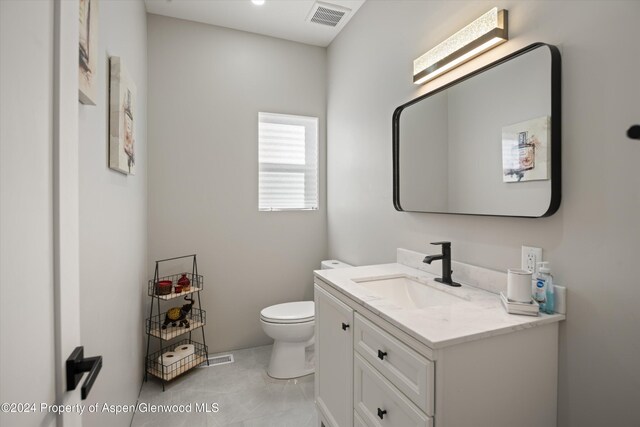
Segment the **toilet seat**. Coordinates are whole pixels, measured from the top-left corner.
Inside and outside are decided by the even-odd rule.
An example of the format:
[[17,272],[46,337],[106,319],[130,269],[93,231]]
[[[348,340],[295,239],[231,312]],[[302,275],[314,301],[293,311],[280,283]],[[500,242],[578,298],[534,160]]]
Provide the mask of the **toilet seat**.
[[274,305],[266,308],[262,310],[260,316],[261,320],[270,323],[285,324],[306,323],[314,320],[315,316],[315,309],[313,301],[303,301],[299,302],[293,302]]

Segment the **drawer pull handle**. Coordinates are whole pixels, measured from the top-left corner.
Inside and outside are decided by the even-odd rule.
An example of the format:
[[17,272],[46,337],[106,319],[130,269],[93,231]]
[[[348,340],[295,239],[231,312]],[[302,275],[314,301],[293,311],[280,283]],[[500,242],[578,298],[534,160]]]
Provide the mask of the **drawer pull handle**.
[[346,323],[343,322],[342,325],[342,330],[346,331],[349,327],[350,325]]
[[387,410],[382,410],[381,408],[377,408],[377,414],[380,419],[383,419],[385,414],[387,414]]
[[387,352],[383,352],[382,350],[378,350],[378,357],[380,360],[384,360],[385,356],[387,356]]

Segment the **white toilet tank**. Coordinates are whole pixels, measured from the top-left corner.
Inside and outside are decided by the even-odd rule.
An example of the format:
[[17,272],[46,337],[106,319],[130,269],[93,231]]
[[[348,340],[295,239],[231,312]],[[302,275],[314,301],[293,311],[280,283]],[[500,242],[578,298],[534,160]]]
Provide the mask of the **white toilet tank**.
[[353,267],[353,266],[338,260],[325,260],[321,262],[321,269],[331,269],[344,268]]

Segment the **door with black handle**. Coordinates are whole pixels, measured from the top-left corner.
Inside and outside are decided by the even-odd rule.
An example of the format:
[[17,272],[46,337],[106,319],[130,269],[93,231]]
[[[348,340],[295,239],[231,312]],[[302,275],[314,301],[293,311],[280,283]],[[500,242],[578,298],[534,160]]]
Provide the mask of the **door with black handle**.
[[89,373],[81,387],[81,399],[85,400],[88,396],[102,368],[102,356],[84,358],[84,347],[80,346],[75,348],[66,361],[66,390],[71,391],[76,389],[85,371]]

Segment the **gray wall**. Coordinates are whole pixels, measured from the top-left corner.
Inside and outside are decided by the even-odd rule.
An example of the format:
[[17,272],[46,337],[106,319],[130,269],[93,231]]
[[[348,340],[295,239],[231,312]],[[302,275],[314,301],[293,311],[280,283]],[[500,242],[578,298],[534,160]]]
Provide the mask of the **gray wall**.
[[[312,299],[312,270],[318,268],[327,251],[327,238],[324,172],[325,159],[326,49],[228,29],[153,15],[148,15],[149,103],[149,253],[150,260],[197,252],[200,272],[205,275],[205,292],[201,293],[203,307],[207,312],[206,338],[211,353],[269,343],[259,324],[259,310],[269,305],[288,301]],[[258,115],[260,111],[320,117],[320,211],[258,212]],[[166,273],[179,273],[186,265],[168,266]]]
[[[99,63],[97,106],[79,106],[80,204],[80,253],[81,327],[82,341],[87,355],[101,354],[104,358],[103,368],[87,402],[108,402],[116,404],[132,404],[136,402],[143,374],[143,292],[146,296],[147,263],[147,94],[146,10],[142,1],[101,1],[99,12]],[[136,120],[135,124],[136,176],[127,176],[108,168],[109,102],[109,56],[120,56],[137,88]],[[90,414],[83,415],[85,425],[98,426],[128,426],[132,415]]]
[[[55,404],[54,312],[52,200],[52,155],[53,13],[53,2],[16,1],[0,1],[0,173],[0,402],[32,402]],[[2,412],[0,414],[0,426],[55,426],[55,415],[37,412],[28,414]]]
[[[524,244],[543,247],[558,282],[569,286],[569,317],[561,326],[559,388],[559,426],[577,427],[610,425],[633,426],[640,417],[640,368],[639,310],[640,288],[636,272],[640,247],[640,176],[637,172],[640,144],[625,137],[627,127],[638,120],[640,54],[638,44],[640,37],[640,2],[429,1],[425,2],[368,1],[328,49],[328,211],[330,256],[358,265],[394,261],[397,246],[431,253],[430,241],[451,239],[454,259],[501,270],[520,264],[520,246]],[[558,213],[547,219],[494,218],[402,213],[394,211],[392,203],[391,116],[397,106],[483,64],[537,41],[560,45],[563,57],[563,203]],[[411,61],[495,5],[509,9],[511,41],[425,86],[413,86]]]

